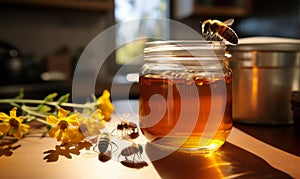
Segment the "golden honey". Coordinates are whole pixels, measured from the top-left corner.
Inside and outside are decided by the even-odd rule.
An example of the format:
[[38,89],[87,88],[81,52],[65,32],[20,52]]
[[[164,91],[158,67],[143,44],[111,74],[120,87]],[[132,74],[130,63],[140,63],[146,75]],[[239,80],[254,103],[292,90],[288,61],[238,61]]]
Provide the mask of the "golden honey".
[[[178,78],[173,80],[160,78],[156,76],[147,75],[140,77],[140,92],[139,107],[140,123],[141,129],[146,138],[155,143],[164,146],[185,149],[215,149],[220,147],[225,141],[232,127],[231,94],[231,78],[221,79],[217,79],[213,82],[209,82],[208,80],[200,79],[187,80]],[[222,118],[220,124],[210,124],[216,121],[208,121],[210,115],[214,116],[210,112],[212,107],[212,99],[217,103],[223,104],[224,114],[219,114],[215,115]],[[190,124],[190,118],[195,118],[195,113],[188,111],[181,111],[192,109],[194,108],[188,106],[182,109],[182,104],[194,105],[196,99],[199,101],[199,110],[197,111],[196,122],[192,119]],[[211,87],[216,88],[224,88],[224,80],[226,87],[226,96],[222,95],[211,95]],[[211,133],[207,139],[202,138],[204,130],[209,125],[214,125],[219,127],[206,132]],[[161,95],[165,102],[164,104],[160,99],[155,102],[155,99],[151,101],[152,105],[148,105],[152,95]],[[163,115],[156,116],[155,114],[149,114],[153,111],[159,111],[159,107],[165,109]],[[190,95],[190,91],[195,90],[195,87],[199,96]],[[181,125],[174,129],[179,120],[183,120]],[[181,112],[182,113],[188,114],[180,117]],[[184,88],[186,90],[180,90],[180,88]],[[187,130],[186,126],[191,126]],[[165,107],[161,107],[161,105],[166,105]],[[193,113],[193,116],[188,115]],[[163,138],[163,140],[157,140]]]
[[[231,82],[232,78],[231,74],[231,70],[226,63],[226,59],[223,56],[214,58],[208,57],[209,58],[202,57],[200,63],[194,63],[191,59],[196,61],[200,59],[185,54],[185,56],[178,57],[176,62],[173,62],[174,57],[170,58],[166,57],[157,59],[153,58],[147,61],[148,55],[146,58],[146,64],[142,67],[139,80],[139,88],[140,92],[139,101],[139,106],[140,128],[145,137],[152,143],[161,146],[169,148],[190,151],[208,151],[215,150],[224,144],[232,128],[232,111]],[[210,46],[205,46],[204,50],[209,50]],[[179,49],[175,49],[172,54],[174,55]],[[198,50],[203,50],[203,47]]]

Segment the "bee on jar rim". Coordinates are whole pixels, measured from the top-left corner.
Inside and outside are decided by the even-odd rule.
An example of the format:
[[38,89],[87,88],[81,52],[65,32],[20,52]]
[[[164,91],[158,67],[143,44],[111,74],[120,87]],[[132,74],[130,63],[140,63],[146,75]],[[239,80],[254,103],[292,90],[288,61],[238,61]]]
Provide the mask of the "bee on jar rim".
[[132,159],[131,161],[134,162],[138,161],[134,158],[137,156],[141,162],[141,155],[143,152],[143,148],[141,144],[132,143],[132,145],[123,149],[119,155],[118,157],[118,161],[120,157],[123,156],[125,157],[126,161],[130,161],[127,157],[131,156],[133,155]]
[[234,20],[235,19],[229,19],[223,22],[222,22],[218,20],[213,20],[209,19],[202,22],[202,33],[206,39],[207,40],[225,40],[232,44],[238,44],[238,37],[236,33],[228,26],[231,26],[233,24]]

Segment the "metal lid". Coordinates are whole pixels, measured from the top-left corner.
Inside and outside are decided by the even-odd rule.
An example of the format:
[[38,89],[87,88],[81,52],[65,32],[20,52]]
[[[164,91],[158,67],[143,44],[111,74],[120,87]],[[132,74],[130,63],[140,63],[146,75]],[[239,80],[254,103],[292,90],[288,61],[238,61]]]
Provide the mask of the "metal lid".
[[248,38],[243,38],[239,39],[239,44],[236,46],[228,46],[227,49],[229,51],[251,51],[255,50],[260,51],[300,51],[300,39],[281,38],[277,37],[250,37]]

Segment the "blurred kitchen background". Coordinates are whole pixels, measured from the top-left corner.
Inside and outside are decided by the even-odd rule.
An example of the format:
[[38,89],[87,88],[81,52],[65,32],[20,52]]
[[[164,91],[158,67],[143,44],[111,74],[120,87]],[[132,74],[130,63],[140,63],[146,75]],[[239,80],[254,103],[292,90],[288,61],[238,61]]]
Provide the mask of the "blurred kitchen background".
[[[233,17],[235,21],[232,27],[240,37],[265,36],[300,38],[300,0],[287,0],[283,1],[271,0],[172,0],[0,0],[0,98],[15,97],[21,87],[25,89],[25,98],[41,98],[52,92],[64,93],[71,92],[73,71],[82,51],[93,38],[106,29],[117,23],[144,17],[157,17],[170,18],[185,24],[200,32],[200,21],[208,19],[218,19],[224,21]],[[142,53],[144,41],[135,41],[116,50],[99,70],[96,88],[96,95],[100,94],[103,89],[110,89],[115,74],[128,59]],[[119,91],[115,91],[115,98],[127,98],[128,94],[121,89],[131,87],[129,98],[138,98],[138,89],[136,81],[138,69],[141,63],[128,65],[128,70],[118,76],[115,85],[119,85]],[[107,39],[118,44],[118,39],[122,37],[122,31],[115,33],[115,36]],[[159,32],[162,38],[167,38],[168,34],[167,30]],[[145,24],[142,28],[156,29],[155,25],[149,26]]]

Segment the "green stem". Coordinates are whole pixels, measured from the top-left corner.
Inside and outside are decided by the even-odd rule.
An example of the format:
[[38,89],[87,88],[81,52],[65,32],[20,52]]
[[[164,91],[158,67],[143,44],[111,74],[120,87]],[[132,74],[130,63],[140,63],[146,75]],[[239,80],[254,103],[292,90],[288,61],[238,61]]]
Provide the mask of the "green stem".
[[50,125],[48,122],[42,119],[38,118],[34,116],[29,116],[27,119],[28,122],[32,122],[34,120],[47,125]]
[[37,112],[30,110],[29,107],[28,107],[24,105],[21,107],[21,109],[31,115],[32,115],[43,118],[47,118],[47,116]]
[[[56,107],[60,107],[59,106],[57,102],[46,102],[43,100],[26,99],[0,99],[0,103],[19,103],[36,104],[44,104],[51,105]],[[61,103],[60,106],[65,107],[82,108],[94,108],[95,104],[95,103],[80,104],[72,103]]]
[[93,109],[95,105],[95,103],[89,103],[83,104],[69,103],[62,103],[59,105],[66,107],[81,108],[89,108]]
[[35,120],[44,124],[49,125],[51,125],[46,121],[42,119],[36,118],[35,118]]

